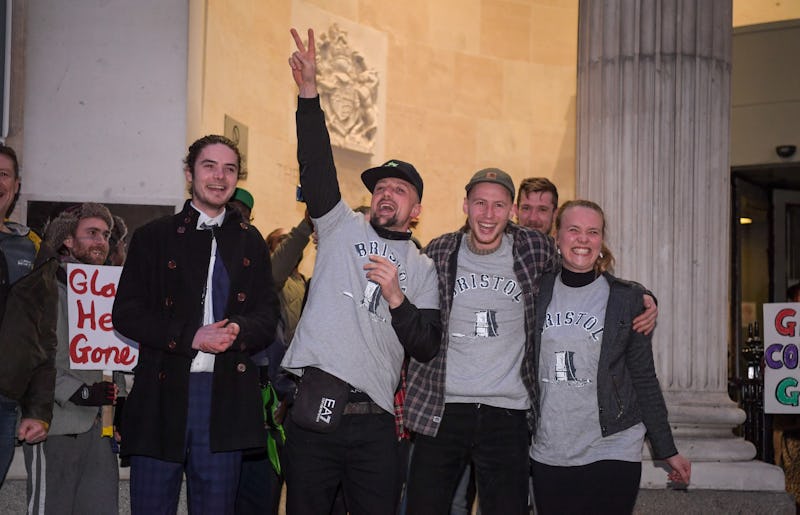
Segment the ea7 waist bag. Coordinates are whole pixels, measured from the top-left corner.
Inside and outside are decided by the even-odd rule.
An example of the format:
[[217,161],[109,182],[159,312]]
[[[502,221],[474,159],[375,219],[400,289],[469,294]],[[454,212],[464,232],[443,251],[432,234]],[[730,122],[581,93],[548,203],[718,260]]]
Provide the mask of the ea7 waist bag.
[[339,426],[345,406],[348,401],[349,385],[338,378],[320,369],[313,367],[306,367],[300,382],[291,414],[293,422],[305,429],[322,433],[331,433]]

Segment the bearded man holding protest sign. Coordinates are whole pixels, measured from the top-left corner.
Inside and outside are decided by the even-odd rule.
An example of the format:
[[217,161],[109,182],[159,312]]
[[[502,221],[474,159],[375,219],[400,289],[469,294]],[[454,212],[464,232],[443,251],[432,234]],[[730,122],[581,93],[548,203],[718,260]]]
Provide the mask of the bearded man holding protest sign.
[[102,265],[108,256],[110,235],[113,224],[112,215],[104,205],[93,203],[85,203],[66,210],[48,224],[45,233],[45,241],[58,251],[61,263],[58,275],[59,303],[57,326],[57,340],[55,398],[52,421],[47,440],[35,445],[24,445],[26,468],[28,472],[28,497],[29,514],[70,513],[118,514],[118,464],[109,438],[102,438],[100,407],[114,404],[118,391],[117,386],[103,379],[101,370],[74,370],[70,368],[69,349],[67,290],[67,263],[81,263],[91,265]]

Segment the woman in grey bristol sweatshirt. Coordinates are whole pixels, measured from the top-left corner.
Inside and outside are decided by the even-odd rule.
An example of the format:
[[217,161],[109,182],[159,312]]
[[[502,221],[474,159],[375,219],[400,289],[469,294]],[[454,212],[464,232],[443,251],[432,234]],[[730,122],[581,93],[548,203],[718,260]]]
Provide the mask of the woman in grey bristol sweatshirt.
[[640,482],[643,439],[648,436],[655,458],[664,460],[671,468],[669,479],[676,482],[689,483],[691,464],[676,449],[667,418],[667,410],[655,372],[650,336],[632,330],[632,319],[643,310],[643,290],[640,285],[619,279],[608,273],[614,260],[604,243],[605,221],[602,209],[591,201],[577,200],[565,203],[559,210],[556,221],[558,250],[562,258],[562,271],[544,275],[536,303],[535,362],[538,367],[537,380],[539,392],[536,428],[531,448],[534,471],[534,490],[538,513],[629,513],[633,510]]

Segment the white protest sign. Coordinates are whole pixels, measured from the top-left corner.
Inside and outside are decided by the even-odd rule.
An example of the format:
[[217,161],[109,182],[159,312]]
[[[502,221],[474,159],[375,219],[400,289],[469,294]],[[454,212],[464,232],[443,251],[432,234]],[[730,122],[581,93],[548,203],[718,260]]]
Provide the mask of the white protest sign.
[[800,303],[772,303],[763,305],[764,323],[764,413],[800,413],[800,369],[798,371],[800,339],[797,326],[800,319]]
[[138,345],[114,331],[112,323],[112,309],[122,268],[114,266],[100,266],[70,263],[67,267],[67,288],[70,368],[74,369],[131,371],[136,364],[138,357]]

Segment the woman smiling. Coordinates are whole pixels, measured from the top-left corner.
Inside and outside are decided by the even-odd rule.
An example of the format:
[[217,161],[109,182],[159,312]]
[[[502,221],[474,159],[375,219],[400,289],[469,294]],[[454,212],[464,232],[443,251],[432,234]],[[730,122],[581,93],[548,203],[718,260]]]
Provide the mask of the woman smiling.
[[643,289],[640,285],[616,278],[609,272],[614,260],[604,243],[605,221],[602,209],[592,201],[576,200],[561,205],[556,220],[556,241],[562,260],[562,271],[544,276],[536,305],[536,357],[539,392],[538,419],[531,449],[534,466],[534,489],[538,513],[632,513],[640,482],[643,438],[648,436],[655,458],[664,460],[672,469],[668,476],[671,481],[689,484],[691,465],[676,449],[667,419],[667,410],[655,372],[650,336],[632,330],[632,319],[643,310]]

